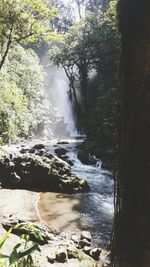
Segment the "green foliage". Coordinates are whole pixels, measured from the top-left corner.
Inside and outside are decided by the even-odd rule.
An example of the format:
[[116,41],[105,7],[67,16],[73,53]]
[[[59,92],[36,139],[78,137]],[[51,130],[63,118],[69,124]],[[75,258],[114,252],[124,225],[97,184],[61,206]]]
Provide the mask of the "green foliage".
[[36,42],[42,39],[47,40],[45,41],[57,39],[56,35],[52,30],[50,26],[50,21],[56,17],[57,13],[56,8],[53,7],[49,8],[49,1],[36,0],[1,0],[0,5],[0,57],[1,55],[0,64],[0,69],[2,68],[11,46],[17,43],[25,45],[32,42]]
[[50,126],[50,121],[49,119],[51,111],[46,99],[43,88],[44,84],[44,77],[45,75],[41,66],[38,58],[34,51],[30,49],[24,49],[22,46],[18,45],[12,47],[0,75],[0,136],[3,142],[13,141],[18,137],[26,138],[36,133],[40,124],[47,124]]
[[30,115],[27,109],[26,102],[25,100],[22,92],[13,82],[10,84],[6,76],[5,76],[1,74],[0,77],[0,134],[2,141],[7,142],[12,140],[17,136],[24,134],[24,135],[28,135],[28,124],[30,120]]
[[[9,230],[0,241],[0,260],[1,258],[0,266],[4,266],[19,267],[24,266],[28,267],[35,266],[34,258],[32,256],[36,251],[40,253],[40,249],[38,244],[30,240],[30,235],[32,234],[38,242],[38,240],[43,240],[43,230],[31,223],[20,223],[9,229]],[[1,253],[1,251],[4,245],[7,245],[7,239],[12,232],[17,229],[22,231],[23,230],[27,233],[25,234],[20,235],[20,241],[15,245],[10,254],[11,255],[5,255]]]

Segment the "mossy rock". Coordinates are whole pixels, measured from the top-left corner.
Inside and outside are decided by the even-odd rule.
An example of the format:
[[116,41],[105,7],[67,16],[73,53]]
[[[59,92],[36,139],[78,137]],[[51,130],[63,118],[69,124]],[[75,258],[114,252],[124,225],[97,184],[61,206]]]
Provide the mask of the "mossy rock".
[[43,157],[36,155],[32,155],[28,153],[23,154],[17,153],[12,154],[1,150],[0,153],[0,181],[3,188],[15,188],[34,189],[48,191],[61,192],[72,193],[81,192],[85,192],[89,191],[89,187],[86,181],[75,176],[71,174],[71,169],[70,165],[57,157],[57,156],[53,155],[49,158],[43,156]]

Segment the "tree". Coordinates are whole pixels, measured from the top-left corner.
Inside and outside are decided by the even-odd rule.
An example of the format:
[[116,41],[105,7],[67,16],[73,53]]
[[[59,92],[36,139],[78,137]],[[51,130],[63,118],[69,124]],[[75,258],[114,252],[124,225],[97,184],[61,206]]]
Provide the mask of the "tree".
[[[112,88],[116,87],[117,70],[119,49],[119,37],[117,29],[116,18],[116,5],[117,1],[111,1],[107,9],[100,18],[97,13],[88,12],[86,18],[73,26],[70,29],[64,40],[64,44],[59,47],[55,52],[52,57],[56,65],[61,65],[65,70],[70,82],[70,96],[73,102],[82,112],[83,118],[85,115],[88,121],[89,118],[88,114],[93,113],[95,114],[94,107],[98,110],[98,106],[96,97],[100,96],[104,97],[104,94],[109,95],[106,91]],[[91,92],[89,95],[90,87],[94,87],[90,85],[89,73],[93,68],[96,72],[100,83],[96,85],[97,91],[99,90],[99,94],[95,93],[95,98],[92,104],[93,108],[90,107],[91,103]],[[103,89],[105,86],[105,91],[98,89],[102,84]],[[94,120],[94,117],[90,116],[90,121]],[[76,96],[80,94],[80,102],[78,97]],[[93,132],[97,131],[94,127]],[[81,120],[81,113],[79,116]]]
[[51,136],[51,117],[54,117],[53,111],[50,105],[46,99],[47,96],[44,92],[44,80],[45,74],[41,65],[38,57],[32,49],[25,49],[20,45],[11,46],[8,56],[2,69],[0,75],[0,137],[2,142],[14,141],[18,138],[26,138],[33,135],[42,133],[42,136]]
[[118,155],[119,159],[118,170],[117,187],[116,212],[115,216],[113,249],[115,266],[124,267],[146,267],[150,266],[150,216],[149,212],[150,200],[150,144],[149,140],[150,134],[150,46],[149,48],[150,40],[150,16],[149,18],[150,2],[147,0],[143,1],[137,0],[120,0],[118,9],[119,11],[119,23],[121,35],[121,43],[122,49],[121,56],[120,79],[120,92],[118,101],[119,125],[119,130],[118,143],[119,151]]
[[50,27],[49,22],[51,20],[55,17],[57,13],[54,7],[49,8],[47,1],[37,0],[1,0],[0,5],[0,53],[1,57],[0,62],[0,69],[2,68],[11,46],[16,43],[22,44],[24,45],[31,42],[35,42],[41,38],[50,39],[55,37],[55,35]]

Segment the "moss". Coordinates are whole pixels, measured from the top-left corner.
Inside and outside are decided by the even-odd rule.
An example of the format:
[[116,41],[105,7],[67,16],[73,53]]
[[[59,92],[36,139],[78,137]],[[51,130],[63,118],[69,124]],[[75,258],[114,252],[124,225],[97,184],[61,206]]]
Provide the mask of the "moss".
[[19,154],[12,154],[2,151],[0,155],[0,167],[1,171],[0,176],[0,180],[2,184],[2,187],[15,188],[20,188],[44,190],[49,191],[64,192],[69,193],[84,192],[89,191],[89,187],[87,182],[71,174],[71,170],[70,165],[64,162],[57,157],[54,156],[50,159],[43,157],[35,155],[31,155],[27,153],[23,155],[18,153]]

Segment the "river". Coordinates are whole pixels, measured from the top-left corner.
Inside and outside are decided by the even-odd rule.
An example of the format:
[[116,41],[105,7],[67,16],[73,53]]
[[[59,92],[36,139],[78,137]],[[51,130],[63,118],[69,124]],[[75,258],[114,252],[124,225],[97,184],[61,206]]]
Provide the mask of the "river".
[[[69,143],[67,144],[57,144],[58,140],[48,141],[34,140],[22,146],[30,148],[37,143],[43,143],[47,151],[54,152],[56,148],[61,147],[65,148],[68,152],[67,155],[74,164],[72,167],[72,173],[88,181],[91,189],[89,193],[75,194],[68,194],[48,192],[35,193],[23,190],[22,193],[22,198],[20,198],[19,190],[12,191],[18,196],[18,201],[15,201],[16,197],[11,199],[9,197],[11,190],[2,190],[3,198],[8,199],[8,201],[13,201],[15,209],[12,208],[11,214],[17,214],[18,218],[22,213],[28,202],[30,209],[36,218],[36,211],[27,200],[27,194],[31,197],[38,199],[37,215],[48,224],[55,228],[57,228],[61,231],[68,231],[89,230],[91,231],[94,243],[103,247],[107,245],[109,241],[111,233],[113,218],[113,178],[110,172],[101,168],[101,163],[97,166],[87,165],[82,164],[77,157],[78,147],[82,140],[71,139],[64,141]],[[11,151],[20,151],[22,145],[8,145],[4,147]],[[4,215],[7,209],[10,214],[10,209],[8,203],[1,203],[5,206]],[[22,199],[23,203],[20,209],[18,205],[19,199]],[[32,216],[29,216],[31,212],[26,213],[30,220]]]
[[[79,177],[83,178],[88,181],[91,189],[90,193],[75,194],[71,195],[56,193],[40,193],[40,199],[39,208],[42,219],[53,226],[58,228],[58,229],[67,231],[80,229],[81,230],[85,229],[91,231],[93,237],[93,241],[99,245],[106,246],[109,241],[112,227],[113,215],[113,179],[112,174],[108,171],[101,168],[101,165],[97,166],[85,165],[81,163],[77,156],[77,146],[81,141],[73,140],[69,140],[69,144],[59,145],[64,148],[68,151],[67,155],[74,164],[72,167],[72,173],[76,174]],[[54,141],[52,146],[52,144],[49,145],[49,150],[52,151],[52,147],[55,148]]]

